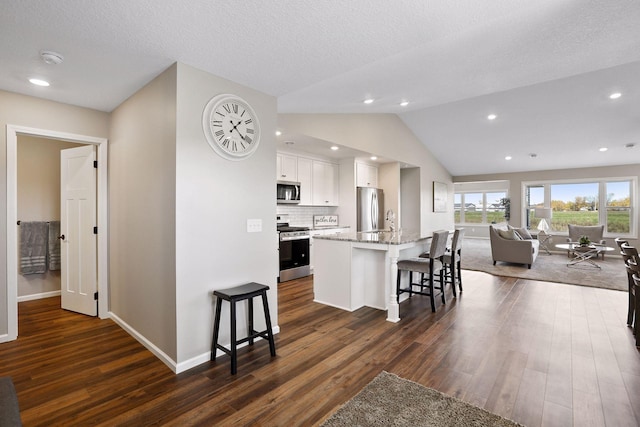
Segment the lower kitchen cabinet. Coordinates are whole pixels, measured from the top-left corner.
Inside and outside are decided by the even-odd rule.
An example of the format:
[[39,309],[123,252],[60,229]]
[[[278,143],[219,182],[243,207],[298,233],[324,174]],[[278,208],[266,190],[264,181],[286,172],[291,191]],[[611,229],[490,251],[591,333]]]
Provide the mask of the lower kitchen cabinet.
[[310,264],[311,272],[313,272],[314,263],[314,259],[313,240],[314,236],[336,234],[350,232],[351,229],[348,227],[340,227],[336,228],[314,229],[310,230],[310,246],[309,252]]

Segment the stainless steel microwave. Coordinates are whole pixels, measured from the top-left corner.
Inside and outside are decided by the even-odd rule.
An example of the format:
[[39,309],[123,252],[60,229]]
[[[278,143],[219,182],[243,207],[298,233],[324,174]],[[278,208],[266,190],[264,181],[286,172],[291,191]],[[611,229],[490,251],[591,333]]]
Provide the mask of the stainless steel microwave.
[[277,181],[277,204],[296,204],[300,203],[300,183],[298,182]]

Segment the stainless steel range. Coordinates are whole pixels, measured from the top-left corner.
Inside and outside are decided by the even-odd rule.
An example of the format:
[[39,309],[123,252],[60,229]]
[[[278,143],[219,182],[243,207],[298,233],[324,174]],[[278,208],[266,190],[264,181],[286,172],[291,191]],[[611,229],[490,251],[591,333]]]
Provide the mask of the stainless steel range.
[[279,268],[280,272],[278,281],[282,282],[310,275],[310,237],[309,228],[305,227],[292,227],[286,222],[278,222],[277,227],[279,235]]

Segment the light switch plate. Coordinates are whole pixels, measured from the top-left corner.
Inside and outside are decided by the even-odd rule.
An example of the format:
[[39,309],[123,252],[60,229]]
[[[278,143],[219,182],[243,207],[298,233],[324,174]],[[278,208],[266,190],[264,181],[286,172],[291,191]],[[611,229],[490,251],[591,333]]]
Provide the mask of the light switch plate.
[[262,230],[262,220],[260,219],[247,219],[247,232],[251,233],[252,232],[261,232]]

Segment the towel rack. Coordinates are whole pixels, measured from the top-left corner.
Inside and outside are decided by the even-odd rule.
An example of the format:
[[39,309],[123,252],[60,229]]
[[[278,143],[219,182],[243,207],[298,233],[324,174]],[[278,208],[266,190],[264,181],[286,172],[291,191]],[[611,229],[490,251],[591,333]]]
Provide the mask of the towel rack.
[[[17,225],[21,225],[21,220],[18,220],[17,223]],[[46,223],[50,224],[52,222],[50,221],[46,221]]]

